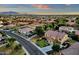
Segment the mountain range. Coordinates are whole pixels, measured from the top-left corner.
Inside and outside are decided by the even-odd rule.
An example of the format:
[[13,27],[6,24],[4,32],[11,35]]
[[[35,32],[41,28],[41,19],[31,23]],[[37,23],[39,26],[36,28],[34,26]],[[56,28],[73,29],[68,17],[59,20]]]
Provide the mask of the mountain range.
[[0,14],[5,15],[9,15],[20,14],[18,12],[10,11],[6,12],[0,12]]
[[74,13],[70,12],[71,13],[67,12],[68,13],[60,12],[61,13],[53,12],[19,12],[11,11],[8,11],[4,12],[0,12],[0,15],[79,15],[79,12],[72,12]]

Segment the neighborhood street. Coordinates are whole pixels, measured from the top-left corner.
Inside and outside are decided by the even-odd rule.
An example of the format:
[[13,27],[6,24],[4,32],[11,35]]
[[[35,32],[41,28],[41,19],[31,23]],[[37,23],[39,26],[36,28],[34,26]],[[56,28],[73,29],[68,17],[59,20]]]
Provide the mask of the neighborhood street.
[[34,45],[31,43],[29,42],[31,41],[28,41],[25,39],[19,36],[14,34],[10,31],[8,31],[0,30],[6,33],[8,35],[14,38],[16,38],[17,41],[27,50],[30,55],[44,55],[46,53],[44,53],[40,50]]

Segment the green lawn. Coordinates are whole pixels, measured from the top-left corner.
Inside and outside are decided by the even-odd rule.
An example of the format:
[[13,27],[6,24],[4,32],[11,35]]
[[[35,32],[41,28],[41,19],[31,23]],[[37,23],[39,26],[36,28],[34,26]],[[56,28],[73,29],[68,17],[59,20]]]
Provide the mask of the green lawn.
[[41,39],[42,40],[37,40],[36,44],[40,47],[42,48],[49,45],[45,40]]

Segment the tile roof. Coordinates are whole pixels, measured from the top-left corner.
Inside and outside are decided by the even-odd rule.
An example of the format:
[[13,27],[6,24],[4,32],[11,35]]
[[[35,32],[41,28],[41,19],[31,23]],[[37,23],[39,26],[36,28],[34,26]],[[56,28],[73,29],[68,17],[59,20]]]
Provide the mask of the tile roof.
[[33,30],[34,29],[28,28],[23,28],[21,29],[18,30],[24,32],[29,32]]
[[77,30],[76,32],[75,30],[75,35],[79,35],[79,30]]
[[72,27],[62,26],[58,28],[60,29],[58,30],[70,31],[74,31],[74,28]]
[[50,37],[54,37],[58,39],[62,39],[64,36],[65,35],[67,34],[63,32],[54,31],[50,30],[49,30],[44,34],[48,34]]

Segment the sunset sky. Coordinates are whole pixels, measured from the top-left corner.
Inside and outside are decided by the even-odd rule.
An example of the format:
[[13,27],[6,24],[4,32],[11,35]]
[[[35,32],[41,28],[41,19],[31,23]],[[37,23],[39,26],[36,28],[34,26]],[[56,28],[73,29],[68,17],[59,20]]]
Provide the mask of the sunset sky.
[[0,4],[0,12],[9,11],[23,12],[31,13],[38,12],[43,13],[41,12],[46,13],[52,13],[50,12],[55,13],[70,13],[68,12],[73,13],[78,13],[79,11],[79,4]]

